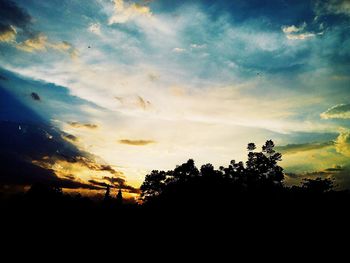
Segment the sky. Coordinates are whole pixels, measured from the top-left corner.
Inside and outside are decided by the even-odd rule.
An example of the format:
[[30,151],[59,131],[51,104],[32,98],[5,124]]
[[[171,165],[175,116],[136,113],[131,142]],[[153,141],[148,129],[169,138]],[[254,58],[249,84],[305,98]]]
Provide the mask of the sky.
[[[346,0],[274,0],[190,1],[150,0],[146,1],[108,0],[53,0],[49,1],[29,0],[0,0],[0,115],[2,144],[7,146],[8,136],[14,136],[18,142],[24,136],[35,136],[42,149],[28,139],[23,143],[3,149],[1,153],[6,156],[10,150],[17,162],[24,162],[34,169],[41,169],[45,175],[71,191],[78,189],[97,190],[109,183],[114,183],[130,193],[136,193],[146,174],[153,170],[168,170],[192,157],[198,166],[210,162],[216,167],[228,165],[231,159],[245,160],[247,143],[254,142],[258,145],[271,138],[283,156],[282,166],[286,169],[286,184],[299,183],[302,178],[334,178],[340,188],[350,188],[350,3]],[[2,179],[5,184],[16,184],[16,174]],[[33,181],[21,180],[22,185]]]

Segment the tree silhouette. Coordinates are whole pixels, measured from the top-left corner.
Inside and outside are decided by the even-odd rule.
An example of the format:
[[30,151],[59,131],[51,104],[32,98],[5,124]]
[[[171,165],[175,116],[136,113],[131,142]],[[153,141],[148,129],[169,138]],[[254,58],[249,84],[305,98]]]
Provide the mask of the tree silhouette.
[[121,205],[123,202],[123,198],[121,188],[120,190],[119,188],[118,193],[116,198],[117,204]]
[[249,187],[258,188],[266,188],[281,187],[283,179],[284,179],[283,168],[278,165],[278,162],[282,160],[282,154],[275,152],[274,148],[275,146],[272,140],[268,140],[262,147],[262,152],[254,152],[256,146],[252,143],[248,144],[248,159],[246,163],[247,183]]
[[165,181],[167,177],[165,172],[163,171],[153,170],[150,174],[146,175],[145,179],[143,183],[140,188],[142,192],[141,194],[141,198],[145,200],[147,200],[150,198],[160,195],[165,185]]
[[274,150],[275,144],[269,139],[262,147],[262,152],[256,152],[256,147],[254,143],[249,143],[247,147],[248,151],[248,159],[245,167],[243,162],[231,161],[228,167],[220,167],[219,170],[215,170],[213,165],[209,163],[202,166],[199,172],[192,158],[185,163],[181,164],[171,171],[159,171],[155,170],[146,176],[145,180],[141,187],[141,198],[145,201],[152,199],[158,199],[166,196],[167,200],[186,197],[192,199],[200,197],[205,198],[209,189],[216,196],[227,196],[232,195],[232,192],[249,192],[256,193],[260,191],[270,192],[283,187],[282,183],[284,178],[283,169],[277,163],[281,161],[282,155]]
[[330,179],[329,178],[323,179],[319,177],[315,179],[304,179],[302,184],[302,188],[306,190],[311,193],[315,193],[319,194],[331,191],[333,188],[333,181]]
[[111,200],[110,191],[110,187],[111,186],[107,185],[105,194],[104,199],[105,202],[107,202]]

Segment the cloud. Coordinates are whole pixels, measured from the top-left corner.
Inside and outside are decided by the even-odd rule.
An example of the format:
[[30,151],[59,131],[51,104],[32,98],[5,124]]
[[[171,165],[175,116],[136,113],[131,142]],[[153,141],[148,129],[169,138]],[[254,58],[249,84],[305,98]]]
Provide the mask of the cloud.
[[155,141],[151,140],[134,140],[126,139],[123,139],[119,140],[119,143],[128,145],[139,146],[144,146],[146,145],[155,143]]
[[206,47],[206,45],[204,44],[199,44],[193,43],[189,45],[191,46],[190,47],[193,49],[202,49]]
[[[111,173],[112,174],[119,176],[123,176],[123,173],[119,171],[117,171],[109,165],[100,165],[98,169],[100,171],[107,171]],[[125,182],[125,180],[121,178],[118,179],[121,180],[124,182]]]
[[[9,0],[0,0],[0,42],[6,42],[11,43],[17,47],[20,50],[27,52],[45,51],[49,48],[60,51],[68,53],[73,58],[77,58],[78,52],[69,42],[63,41],[60,43],[52,43],[48,40],[47,36],[43,33],[38,33],[34,32],[31,28],[32,22],[32,17],[23,9],[19,7],[13,2]],[[26,40],[18,44],[15,42],[18,32],[18,28],[20,33],[28,38]]]
[[4,25],[0,24],[0,42],[10,42],[15,40],[17,32],[15,28],[11,25]]
[[40,33],[35,36],[24,41],[25,42],[19,43],[16,47],[19,49],[23,51],[33,53],[31,52],[42,51],[47,51],[49,48],[54,50],[69,54],[72,59],[76,58],[78,55],[78,51],[73,45],[66,41],[64,41],[57,43],[53,43],[49,41],[47,36],[42,33]]
[[75,128],[81,128],[96,129],[98,128],[98,125],[94,124],[87,123],[73,122],[68,122],[69,125]]
[[101,188],[105,188],[109,185],[107,183],[98,181],[93,179],[87,181],[89,182],[89,183],[93,185],[97,186]]
[[63,138],[69,141],[73,142],[77,142],[78,141],[78,137],[75,136],[71,134],[66,134],[62,135]]
[[348,0],[335,0],[321,1],[319,0],[316,4],[316,11],[317,11],[319,15],[336,14],[342,14],[350,16],[350,1]]
[[21,28],[22,30],[26,30],[27,26],[31,24],[32,20],[31,16],[22,8],[18,7],[17,4],[10,0],[0,0],[0,23],[6,25],[4,26],[9,26],[11,25],[15,27]]
[[149,72],[148,77],[151,82],[155,82],[155,81],[159,80],[159,76],[155,74],[151,73],[150,74]]
[[139,108],[137,109],[147,110],[151,108],[152,107],[152,103],[148,100],[145,99],[139,95],[135,95],[137,96],[125,96],[121,97],[117,96],[114,97],[121,105],[127,108]]
[[[294,40],[303,40],[314,37],[317,35],[314,33],[304,31],[307,25],[305,21],[303,24],[299,26],[300,27],[294,25],[288,26],[282,26],[282,30],[285,35],[287,39]],[[321,34],[323,33],[319,33],[317,34]]]
[[124,183],[115,183],[118,182],[113,179],[115,178],[105,177],[102,179],[108,181],[108,183],[104,182],[104,181],[92,179],[88,181],[89,183],[93,185],[101,188],[105,188],[108,186],[109,186],[113,188],[118,188],[124,190],[125,190],[130,193],[140,194],[140,190]]
[[0,184],[19,185],[30,185],[38,183],[42,183],[64,188],[68,188],[75,189],[79,188],[90,189],[95,189],[97,188],[81,180],[67,177],[65,173],[64,176],[60,176],[60,167],[56,162],[64,162],[72,164],[82,163],[79,161],[87,154],[79,150],[71,144],[62,140],[60,131],[53,128],[42,123],[39,125],[10,122],[0,122],[0,159],[5,163],[2,163],[0,177]]
[[68,53],[72,59],[76,59],[77,58],[79,53],[77,49],[70,43],[66,41],[63,41],[59,43],[48,43],[48,45],[47,46],[55,50],[62,51],[60,52]]
[[344,169],[343,167],[339,165],[335,165],[334,167],[325,169],[326,172],[339,172],[344,170]]
[[104,176],[103,179],[106,180],[113,185],[123,185],[125,184],[125,180],[119,177],[112,177]]
[[28,39],[21,43],[17,45],[17,48],[23,51],[28,52],[41,51],[45,51],[47,48],[47,36],[46,36],[43,34],[38,34],[32,38]]
[[286,34],[286,37],[291,40],[303,40],[317,36],[313,33],[302,33],[300,34]]
[[320,114],[321,118],[324,119],[350,119],[350,104],[339,104],[330,108],[326,111]]
[[125,183],[125,180],[121,179],[123,178],[114,177],[110,177],[106,176],[101,179],[108,181],[111,185],[112,185],[117,188],[122,188],[120,189],[126,190],[130,193],[136,193],[136,194],[140,193],[140,190]]
[[350,157],[350,131],[348,130],[343,130],[337,138],[335,144],[336,151],[341,154],[345,156]]
[[39,95],[37,93],[33,92],[31,94],[32,99],[36,101],[41,101],[41,99]]
[[294,25],[288,26],[284,26],[282,27],[282,31],[286,34],[296,33],[301,31],[304,30],[307,24],[305,22],[300,26],[298,27]]
[[149,108],[151,105],[151,104],[148,100],[144,100],[141,96],[137,96],[138,100],[138,104],[141,108],[145,110]]
[[330,142],[313,143],[295,144],[290,144],[283,146],[278,146],[276,147],[276,151],[278,151],[282,153],[283,154],[291,154],[301,152],[314,150],[318,149],[322,149],[334,145],[334,142],[332,141],[328,141]]
[[172,50],[172,51],[176,53],[182,53],[186,52],[186,49],[177,47]]
[[73,46],[69,43],[65,41],[61,41],[63,42],[55,44],[50,44],[49,46],[54,49],[61,51],[67,51],[73,48]]
[[88,189],[93,190],[100,189],[95,186],[70,178],[62,178],[56,175],[53,170],[44,168],[37,165],[29,162],[24,158],[20,155],[12,154],[8,153],[0,153],[0,158],[7,163],[2,166],[2,171],[0,177],[0,183],[13,186],[16,185],[31,185],[39,183],[53,186],[57,187],[73,189]]
[[151,9],[147,6],[136,3],[127,3],[123,1],[125,0],[114,0],[114,12],[112,16],[111,16],[109,20],[109,24],[119,24],[124,23],[130,20],[135,19],[139,17],[148,17],[152,16]]
[[99,23],[90,23],[88,29],[91,33],[93,33],[97,35],[101,35],[101,24]]

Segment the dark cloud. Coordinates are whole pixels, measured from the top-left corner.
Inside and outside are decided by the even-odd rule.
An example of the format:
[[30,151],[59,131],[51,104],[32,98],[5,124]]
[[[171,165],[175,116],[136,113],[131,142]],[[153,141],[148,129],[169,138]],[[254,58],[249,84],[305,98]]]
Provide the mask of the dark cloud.
[[155,143],[155,141],[151,140],[134,140],[126,139],[123,139],[119,140],[119,143],[128,145],[137,146],[144,146],[146,145]]
[[0,75],[0,80],[2,80],[7,81],[8,79],[4,76]]
[[117,188],[120,188],[127,191],[131,193],[136,193],[136,194],[140,193],[140,190],[136,188],[126,184],[124,179],[120,178],[112,177],[108,177],[106,176],[101,179],[108,181],[110,185],[111,185]]
[[98,181],[96,180],[89,180],[88,182],[93,185],[96,186],[98,186],[100,188],[105,188],[109,185],[107,183]]
[[276,147],[276,151],[280,152],[283,154],[288,154],[300,152],[313,150],[320,149],[330,146],[334,145],[334,142],[332,141],[327,141],[329,142],[313,143],[294,144],[290,144],[283,146],[278,146]]
[[144,99],[140,96],[137,96],[138,101],[138,105],[143,109],[145,110],[149,108],[151,105],[150,101]]
[[[93,161],[91,161],[91,158],[82,157],[78,157],[74,162],[78,162],[85,166],[91,170],[98,171],[106,171],[116,176],[121,177],[123,176],[123,172],[115,170],[114,168],[109,165],[103,164],[99,164]],[[123,181],[125,180],[121,178],[120,180],[124,180]]]
[[15,28],[13,26],[9,25],[4,25],[0,23],[0,42],[9,42],[13,41],[16,37],[17,32]]
[[29,24],[30,25],[32,21],[32,20],[31,16],[22,8],[17,5],[17,4],[10,0],[0,0],[0,22],[4,25],[9,25],[15,26],[24,30],[26,30]]
[[[110,173],[115,175],[122,176],[123,174],[122,172],[118,171],[117,171],[109,165],[99,165],[99,170],[102,171],[106,171],[110,172]],[[122,180],[124,179],[119,179]]]
[[148,77],[151,82],[154,82],[158,80],[159,78],[159,76],[151,73],[147,75],[149,76]]
[[87,123],[73,122],[68,122],[68,124],[75,128],[83,128],[94,129],[98,128],[98,125],[94,124]]
[[113,188],[118,188],[126,191],[130,193],[134,193],[139,194],[140,192],[140,190],[124,183],[120,184],[115,184],[115,183],[112,178],[106,177],[102,178],[110,183],[102,182],[104,181],[93,180],[89,180],[88,182],[93,185],[98,187],[105,188],[108,186],[112,187]]
[[135,108],[140,108],[144,110],[147,110],[151,108],[152,107],[152,103],[148,100],[147,100],[142,97],[138,95],[135,97],[136,96],[122,97],[114,97],[120,104],[126,107]]
[[8,122],[0,122],[0,157],[2,165],[1,169],[0,180],[0,184],[19,185],[30,185],[38,183],[43,183],[58,187],[76,189],[82,188],[87,189],[101,189],[97,186],[79,181],[72,174],[64,178],[58,177],[52,169],[38,166],[32,160],[39,160],[49,167],[59,160],[62,160],[73,163],[80,163],[94,170],[107,170],[115,174],[119,173],[105,165],[100,165],[93,162],[89,154],[79,150],[73,145],[62,139],[63,135],[54,128],[42,124],[38,125]]
[[331,0],[325,1],[319,0],[317,1],[316,2],[315,8],[316,10],[318,15],[343,15],[350,16],[350,11],[349,0]]
[[[76,189],[80,188],[91,189],[101,189],[101,187],[80,180],[72,174],[58,173],[59,172],[54,165],[63,161],[80,166],[84,166],[93,171],[105,171],[113,175],[114,180],[117,184],[129,189],[134,189],[126,185],[125,179],[122,178],[123,173],[116,170],[109,165],[96,163],[96,157],[77,148],[71,141],[78,140],[75,136],[63,132],[50,124],[25,105],[7,89],[3,88],[0,84],[0,158],[1,162],[0,185],[6,184],[14,186],[19,185],[24,186],[39,183],[49,184],[58,187]],[[13,81],[12,76],[7,72],[1,72],[1,76],[11,79],[11,84]],[[92,125],[87,125],[87,127],[95,127]],[[28,83],[23,80],[21,83]],[[40,83],[36,83],[39,88]],[[43,93],[48,88],[41,91]],[[71,103],[75,103],[74,99]]]
[[[194,0],[190,2],[191,5],[198,4],[204,8],[210,9],[212,18],[216,19],[224,13],[235,23],[244,23],[251,20],[253,18],[258,19],[262,27],[268,25],[279,28],[281,24],[296,23],[306,21],[304,20],[311,21],[315,16],[313,8],[313,4],[314,0],[271,0],[267,1],[257,0],[214,1],[210,0]],[[176,1],[170,0],[163,0],[161,1],[156,1],[152,2],[153,9],[160,9],[164,12],[181,12],[181,6],[189,4],[188,0],[180,0]]]
[[337,172],[344,171],[344,168],[340,166],[336,166],[334,167],[325,169],[326,172]]
[[107,181],[113,185],[123,185],[125,184],[125,180],[123,178],[115,177],[110,177],[104,176],[103,179]]
[[31,94],[32,99],[37,101],[41,101],[41,99],[39,95],[37,93],[33,92]]
[[43,168],[36,165],[30,162],[30,159],[24,158],[20,155],[15,153],[8,153],[0,152],[0,157],[3,163],[2,162],[0,177],[0,184],[15,185],[31,185],[39,183],[63,188],[76,189],[82,188],[83,189],[98,189],[97,187],[92,185],[77,181],[72,178],[61,178],[56,175],[53,170]]
[[121,186],[121,189],[125,190],[130,193],[139,194],[140,194],[140,189],[132,187],[132,186],[124,184],[124,185]]
[[76,142],[77,140],[78,142],[78,137],[75,136],[70,134],[66,134],[62,136],[64,138],[70,141]]
[[73,175],[71,174],[69,175],[65,175],[64,177],[71,180],[75,180],[77,178]]

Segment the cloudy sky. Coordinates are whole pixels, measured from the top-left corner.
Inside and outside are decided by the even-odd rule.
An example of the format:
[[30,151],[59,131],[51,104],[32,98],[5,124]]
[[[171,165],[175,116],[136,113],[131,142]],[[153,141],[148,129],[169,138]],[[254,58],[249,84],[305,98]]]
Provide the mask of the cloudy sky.
[[57,148],[67,144],[74,153],[74,161],[49,153],[34,154],[35,146],[28,153],[32,165],[51,171],[56,179],[73,180],[87,188],[116,180],[130,190],[140,185],[146,173],[153,169],[171,169],[193,157],[198,165],[210,162],[216,166],[228,164],[231,159],[245,160],[247,142],[263,143],[267,139],[274,140],[282,154],[288,183],[298,182],[302,177],[334,177],[342,188],[350,186],[350,0],[311,1],[303,0],[246,0],[220,1],[198,0],[189,1],[153,0],[144,1],[108,0],[52,0],[48,1],[30,0],[0,0],[0,86],[3,99],[0,114],[2,125],[14,124],[23,133],[22,125],[45,123],[46,127],[41,135],[50,140],[57,138]]

